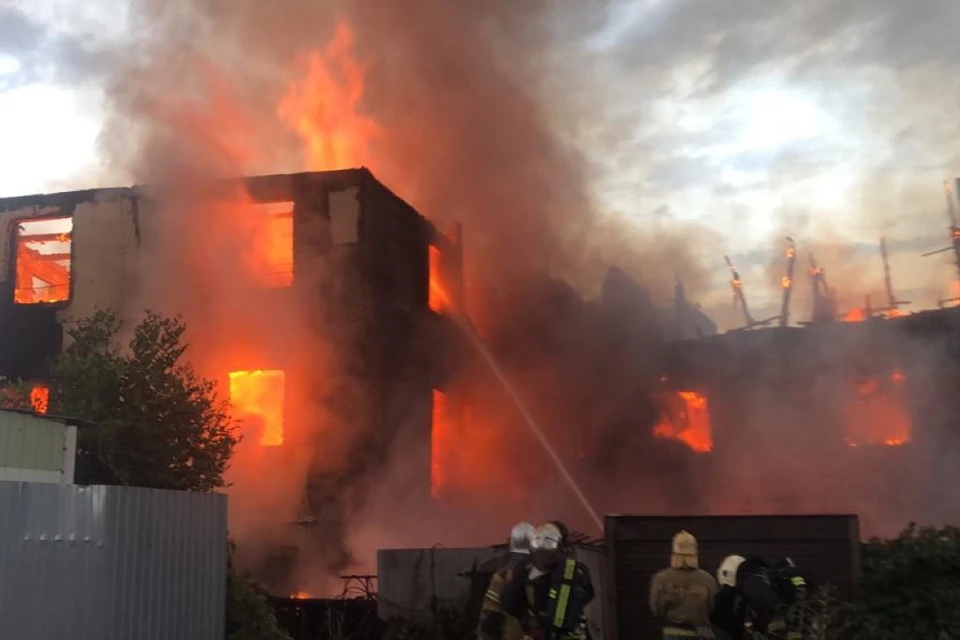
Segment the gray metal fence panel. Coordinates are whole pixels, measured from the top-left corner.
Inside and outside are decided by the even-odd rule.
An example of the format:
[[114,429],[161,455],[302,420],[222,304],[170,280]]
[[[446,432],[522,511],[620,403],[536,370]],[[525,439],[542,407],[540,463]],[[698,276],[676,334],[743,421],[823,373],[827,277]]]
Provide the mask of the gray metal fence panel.
[[227,540],[226,519],[226,496],[122,487],[59,485],[0,481],[0,620],[5,636],[42,640],[67,637],[82,640],[221,640],[224,636]]

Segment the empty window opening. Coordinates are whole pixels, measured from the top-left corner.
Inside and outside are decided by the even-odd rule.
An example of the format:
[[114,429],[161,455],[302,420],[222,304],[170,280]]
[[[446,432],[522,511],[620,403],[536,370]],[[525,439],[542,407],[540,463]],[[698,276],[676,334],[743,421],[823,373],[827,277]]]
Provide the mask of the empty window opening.
[[853,392],[844,407],[844,412],[846,419],[846,443],[852,447],[867,446],[898,446],[912,441],[912,423],[906,391],[904,374],[898,368],[887,378],[880,376],[859,378],[854,381]]
[[659,422],[654,426],[654,436],[661,438],[674,439],[684,443],[692,450],[699,453],[709,452],[713,448],[711,419],[708,400],[705,395],[692,391],[678,391],[680,392],[665,393],[660,397],[661,415]]
[[16,232],[16,244],[14,301],[19,304],[33,304],[62,302],[69,299],[71,279],[72,217],[18,220]]
[[256,439],[264,447],[282,445],[284,440],[284,411],[285,373],[280,370],[258,370],[254,371],[235,371],[229,373],[229,391],[230,399],[235,411],[235,417],[244,421],[246,432],[250,435],[257,433]]
[[293,216],[294,202],[283,202],[256,204],[258,223],[254,249],[255,268],[258,278],[263,286],[277,288],[290,286],[293,280],[294,259],[293,254]]

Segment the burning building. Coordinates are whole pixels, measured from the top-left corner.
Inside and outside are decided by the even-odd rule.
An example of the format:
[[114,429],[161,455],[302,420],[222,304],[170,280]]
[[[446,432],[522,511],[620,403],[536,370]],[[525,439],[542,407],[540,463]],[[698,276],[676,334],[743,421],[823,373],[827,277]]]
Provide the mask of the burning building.
[[[201,372],[217,380],[241,421],[245,438],[232,464],[231,530],[242,541],[246,529],[273,548],[298,548],[297,536],[307,535],[333,549],[326,560],[332,566],[348,562],[335,533],[344,519],[330,495],[340,492],[343,476],[361,476],[399,436],[414,444],[406,450],[421,473],[420,493],[429,494],[432,408],[450,365],[444,361],[444,321],[439,313],[457,304],[459,248],[430,223],[363,169],[255,177],[208,185],[184,198],[176,186],[117,188],[11,198],[0,201],[5,253],[0,262],[0,376],[36,382],[31,399],[39,411],[45,409],[49,364],[64,346],[65,325],[105,308],[132,322],[166,298],[171,312],[185,313],[191,345],[190,358]],[[189,256],[174,255],[178,243],[170,229],[195,231]],[[164,221],[180,205],[189,208],[179,227]],[[301,476],[300,493],[290,494],[292,468]],[[277,575],[273,587],[283,589],[291,576]],[[162,286],[178,295],[156,296]],[[264,509],[273,509],[274,516],[263,518]]]

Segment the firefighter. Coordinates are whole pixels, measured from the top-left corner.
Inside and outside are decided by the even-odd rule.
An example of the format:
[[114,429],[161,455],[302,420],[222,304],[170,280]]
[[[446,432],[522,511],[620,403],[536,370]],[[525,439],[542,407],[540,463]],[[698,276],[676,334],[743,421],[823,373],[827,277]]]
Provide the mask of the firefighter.
[[805,625],[805,613],[803,605],[810,587],[809,582],[790,557],[783,557],[770,566],[769,575],[772,590],[778,598],[779,604],[776,616],[767,629],[770,635],[788,640],[798,640],[802,638]]
[[532,564],[523,582],[513,581],[504,595],[504,609],[521,619],[525,634],[534,640],[590,640],[590,634],[585,609],[594,597],[594,589],[588,569],[573,557],[568,530],[563,523],[555,521],[539,527],[532,543]]
[[695,638],[710,639],[716,638],[709,621],[718,589],[716,580],[708,573],[699,568],[697,539],[686,531],[680,531],[673,537],[670,562],[670,566],[653,575],[650,586],[650,606],[653,614],[662,621],[663,640],[675,640]]
[[523,634],[520,621],[504,611],[501,602],[501,594],[505,586],[516,579],[518,575],[522,578],[528,569],[532,542],[537,530],[530,523],[522,522],[514,526],[510,533],[509,544],[509,554],[504,565],[492,577],[483,600],[477,634],[479,640],[522,640]]
[[718,581],[724,586],[717,598],[715,622],[732,640],[748,637],[755,633],[771,637],[793,640],[800,638],[799,630],[802,626],[802,611],[792,607],[806,594],[807,583],[790,558],[783,558],[773,565],[758,557],[727,556],[721,564],[718,573]]
[[746,602],[736,583],[737,571],[746,558],[738,555],[729,555],[721,563],[717,572],[717,581],[719,585],[719,590],[716,597],[712,619],[717,635],[728,640],[742,640],[744,633],[744,626],[746,615]]

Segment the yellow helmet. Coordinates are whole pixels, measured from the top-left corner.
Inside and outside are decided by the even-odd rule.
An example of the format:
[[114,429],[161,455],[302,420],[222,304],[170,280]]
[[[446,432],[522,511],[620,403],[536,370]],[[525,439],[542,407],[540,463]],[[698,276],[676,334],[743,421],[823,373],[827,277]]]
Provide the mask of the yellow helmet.
[[673,537],[671,555],[671,567],[676,568],[698,568],[698,544],[696,538],[686,531],[680,531]]

